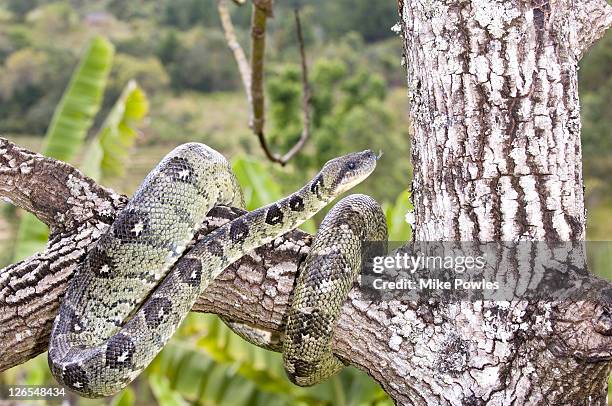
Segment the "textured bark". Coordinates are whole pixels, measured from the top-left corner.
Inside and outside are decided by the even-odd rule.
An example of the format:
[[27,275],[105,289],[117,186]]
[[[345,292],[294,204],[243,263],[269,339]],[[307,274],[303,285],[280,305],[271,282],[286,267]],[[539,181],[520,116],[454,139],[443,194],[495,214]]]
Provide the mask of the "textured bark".
[[[399,5],[414,133],[412,155],[414,167],[413,194],[415,209],[415,239],[422,241],[580,241],[585,239],[585,213],[583,195],[577,68],[578,59],[612,22],[611,8],[603,1],[500,1],[482,0],[432,1],[400,0]],[[434,321],[418,336],[431,337],[401,349],[414,354],[404,395],[397,399],[406,404],[572,404],[606,404],[607,378],[611,368],[610,311],[611,299],[609,284],[597,300],[577,302],[502,302],[445,304],[426,310]]]

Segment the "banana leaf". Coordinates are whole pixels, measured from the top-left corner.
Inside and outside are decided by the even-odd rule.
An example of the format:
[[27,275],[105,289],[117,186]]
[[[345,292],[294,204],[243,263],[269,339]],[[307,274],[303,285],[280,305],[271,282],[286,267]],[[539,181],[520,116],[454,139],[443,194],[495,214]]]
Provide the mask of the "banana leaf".
[[130,149],[133,145],[138,135],[135,126],[141,122],[148,113],[149,105],[145,92],[135,81],[131,79],[126,86],[107,117],[99,132],[89,145],[80,166],[81,170],[87,175],[97,180],[123,176],[125,172],[125,165]]
[[[73,159],[82,146],[86,135],[93,123],[94,118],[101,106],[104,92],[111,67],[114,51],[112,44],[102,37],[96,37],[91,40],[78,65],[63,96],[55,110],[51,123],[48,128],[43,145],[42,154],[54,158],[68,162]],[[48,228],[33,215],[29,213],[24,213],[21,219],[13,256],[14,261],[21,260],[43,248],[48,238]]]

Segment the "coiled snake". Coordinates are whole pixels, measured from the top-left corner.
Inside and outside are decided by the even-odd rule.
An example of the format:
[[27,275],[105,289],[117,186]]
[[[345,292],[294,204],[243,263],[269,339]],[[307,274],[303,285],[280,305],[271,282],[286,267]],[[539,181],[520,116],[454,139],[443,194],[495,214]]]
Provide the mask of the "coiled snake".
[[[330,160],[308,184],[288,197],[241,216],[208,234],[183,256],[184,250],[210,209],[215,205],[243,206],[242,194],[229,164],[221,154],[203,144],[189,143],[178,147],[166,156],[146,178],[126,207],[119,212],[115,221],[90,251],[71,282],[53,326],[48,353],[49,366],[56,380],[85,397],[108,396],[124,388],[149,364],[176,330],[202,291],[229,265],[253,249],[269,242],[304,222],[340,194],[362,181],[375,169],[377,157],[371,150],[351,154]],[[312,385],[338,371],[344,364],[331,353],[332,331],[361,260],[361,241],[368,239],[386,240],[386,224],[381,209],[372,198],[353,194],[339,202],[324,219],[298,278],[282,344],[286,371],[291,380],[300,385]],[[230,323],[244,337],[249,338],[249,334]],[[269,344],[272,349],[280,350],[280,346]]]

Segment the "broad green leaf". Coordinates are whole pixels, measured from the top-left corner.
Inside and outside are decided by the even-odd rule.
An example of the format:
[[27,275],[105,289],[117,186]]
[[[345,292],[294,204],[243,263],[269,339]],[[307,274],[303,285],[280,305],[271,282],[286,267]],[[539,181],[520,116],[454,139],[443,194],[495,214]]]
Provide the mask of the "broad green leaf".
[[114,397],[110,405],[111,406],[131,406],[135,405],[135,393],[131,387],[128,387]]
[[114,48],[110,42],[101,37],[96,37],[91,40],[72,77],[68,86],[55,110],[53,117],[46,134],[42,153],[47,156],[68,162],[72,160],[80,149],[87,133],[93,123],[95,116],[99,110],[102,102],[105,88],[112,63]]
[[107,117],[101,129],[89,145],[81,164],[81,168],[85,174],[95,179],[107,178],[125,175],[125,165],[129,152],[138,134],[135,128],[144,118],[148,112],[149,106],[146,94],[136,82],[131,79],[126,86]]
[[393,242],[410,240],[412,233],[411,225],[407,222],[406,217],[408,214],[413,212],[414,208],[410,199],[410,192],[406,190],[397,197],[395,204],[391,205],[387,204],[383,206],[386,215],[389,235],[389,241]]
[[219,318],[214,315],[200,315],[190,314],[178,332],[146,371],[148,375],[161,375],[170,382],[170,389],[180,394],[185,401],[194,404],[222,404],[263,406],[288,404],[297,405],[328,405],[335,404],[358,405],[372,404],[383,405],[392,404],[388,397],[376,383],[364,373],[354,368],[347,368],[338,376],[311,388],[301,388],[290,383],[285,374],[280,354],[261,349],[246,342],[231,332]]
[[274,201],[282,197],[282,192],[280,186],[270,175],[269,171],[262,162],[246,157],[235,158],[232,166],[240,184],[244,191],[247,209],[252,210]]
[[[45,137],[42,153],[47,156],[68,162],[74,159],[83,144],[86,135],[93,123],[94,118],[101,106],[105,87],[112,63],[114,51],[112,44],[102,37],[95,37],[89,44],[80,61],[60,102],[56,108]],[[24,213],[19,228],[13,256],[16,261],[24,258],[43,248],[48,238],[48,228],[33,215],[29,213]]]
[[150,374],[148,381],[154,395],[160,405],[169,406],[187,406],[188,404],[180,394],[172,389],[169,380],[164,376],[157,374]]

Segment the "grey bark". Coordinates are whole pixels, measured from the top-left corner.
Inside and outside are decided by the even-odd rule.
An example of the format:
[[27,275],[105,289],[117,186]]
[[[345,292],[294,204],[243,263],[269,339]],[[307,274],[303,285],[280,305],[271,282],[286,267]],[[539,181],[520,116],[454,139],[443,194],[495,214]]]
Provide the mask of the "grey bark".
[[[435,1],[399,0],[399,6],[414,134],[412,154],[414,168],[413,193],[416,223],[414,236],[417,241],[584,241],[585,223],[577,71],[577,62],[592,43],[601,36],[612,22],[612,8],[603,1],[525,1],[457,0]],[[484,404],[499,405],[522,404],[605,404],[612,346],[610,327],[611,297],[609,287],[600,290],[598,299],[577,302],[502,302],[450,304],[437,307],[433,316],[443,320],[429,342],[415,344],[420,361],[411,361],[410,380],[411,395],[399,399],[408,404]],[[549,329],[537,321],[542,318],[550,322]]]
[[[400,1],[401,26],[407,62],[413,126],[414,195],[416,240],[493,240],[510,239],[579,240],[585,238],[576,71],[577,59],[611,22],[610,8],[600,1],[570,2],[419,1]],[[355,288],[345,303],[333,341],[336,354],[374,377],[399,404],[423,405],[606,404],[606,380],[612,365],[612,308],[609,289],[584,294],[593,300],[555,302],[405,303],[390,301],[378,304],[367,302]],[[126,198],[99,186],[68,165],[26,151],[5,140],[0,140],[0,196],[34,213],[53,229],[47,250],[0,271],[0,371],[18,364],[45,350],[50,326],[70,276],[87,250],[112,221],[117,210],[124,206]],[[306,254],[311,236],[296,230],[247,256],[225,271],[200,299],[193,310],[211,312],[280,333],[298,266]],[[202,233],[240,214],[236,209],[220,208],[210,214]]]

